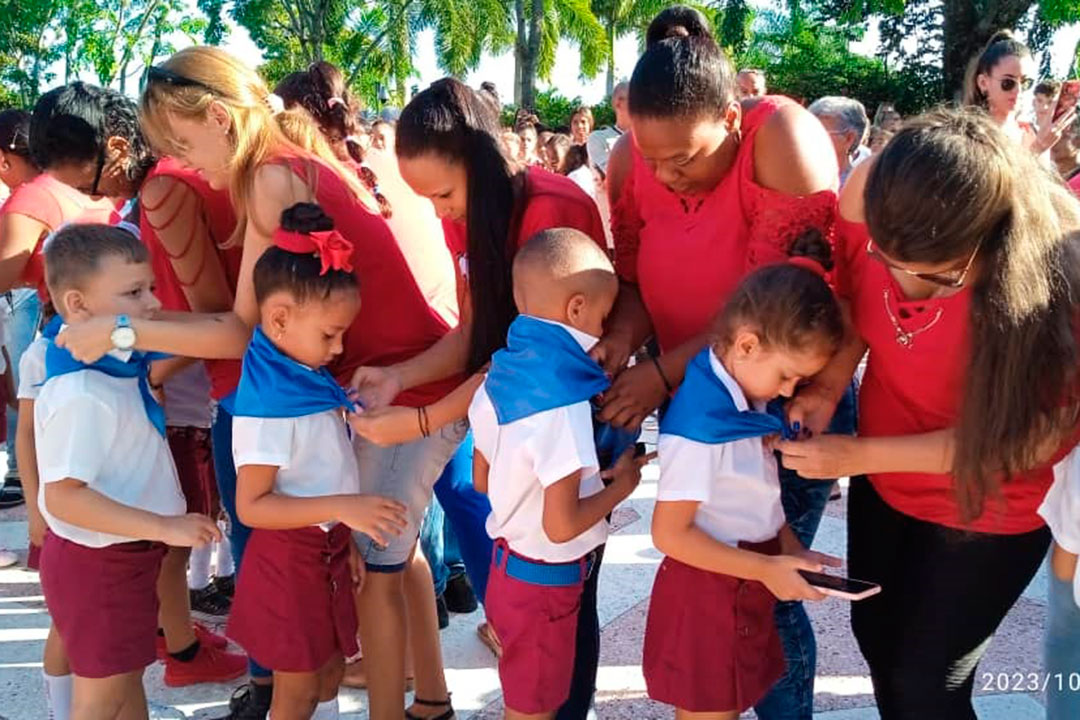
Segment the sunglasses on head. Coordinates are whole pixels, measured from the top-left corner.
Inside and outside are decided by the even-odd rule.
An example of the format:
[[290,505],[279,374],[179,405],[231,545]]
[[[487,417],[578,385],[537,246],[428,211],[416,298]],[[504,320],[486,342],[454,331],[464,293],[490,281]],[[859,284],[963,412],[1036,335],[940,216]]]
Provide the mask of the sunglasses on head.
[[1016,89],[1018,84],[1025,91],[1030,90],[1033,85],[1033,79],[1024,77],[1019,80],[1013,77],[1005,77],[1000,80],[1000,87],[1003,92],[1011,92]]
[[897,271],[926,282],[953,289],[957,289],[963,287],[977,255],[981,247],[981,241],[977,245],[963,268],[941,273],[924,273],[912,271],[897,265],[880,253],[875,247],[872,239],[868,239],[866,250],[867,254],[890,269]]
[[156,82],[165,84],[180,88],[185,87],[190,87],[199,88],[214,95],[221,95],[215,89],[200,81],[192,79],[168,69],[160,66],[152,66],[147,69],[146,79],[148,84],[152,82]]

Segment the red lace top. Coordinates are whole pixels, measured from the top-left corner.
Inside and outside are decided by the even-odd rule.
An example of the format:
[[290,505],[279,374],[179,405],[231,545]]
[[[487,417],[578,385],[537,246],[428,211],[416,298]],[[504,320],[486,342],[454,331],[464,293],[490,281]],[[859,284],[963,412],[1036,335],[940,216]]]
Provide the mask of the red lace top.
[[[451,325],[427,302],[386,220],[359,202],[348,185],[333,169],[314,158],[283,157],[274,162],[287,165],[315,191],[316,201],[335,222],[336,229],[354,245],[353,263],[361,299],[360,311],[344,338],[344,351],[329,368],[341,383],[348,383],[355,369],[363,365],[386,366],[408,359],[427,349],[449,331]],[[462,382],[463,377],[456,376],[407,390],[396,398],[395,404],[414,407],[429,404],[442,398]],[[434,251],[439,250],[443,239],[431,234],[427,240]]]
[[[162,158],[147,175],[146,182],[158,177],[169,177],[185,185],[195,193],[200,212],[210,237],[197,237],[193,226],[180,257],[191,251],[194,242],[207,243],[209,247],[200,252],[215,252],[223,268],[230,288],[235,289],[238,283],[242,246],[223,248],[236,228],[236,217],[227,191],[214,189],[195,171],[188,169],[172,158]],[[149,222],[145,204],[141,209],[139,220],[140,235],[150,252],[156,283],[156,293],[165,310],[190,312],[191,308],[183,291],[184,286],[194,284],[198,276],[180,280],[176,274],[169,252],[162,245],[157,232],[165,229],[184,211],[191,212],[185,206],[191,201],[184,201],[176,207],[172,217],[156,227]],[[233,391],[239,379],[241,367],[240,360],[206,360],[205,364],[211,381],[211,396],[219,400]],[[174,189],[170,189],[160,203],[164,205],[169,202]],[[204,254],[203,267],[204,266],[208,255]]]
[[[47,173],[42,173],[34,179],[18,187],[0,208],[0,213],[20,214],[40,222],[51,233],[67,222],[110,223],[116,220],[116,204],[105,198],[96,200],[57,180]],[[37,288],[39,295],[43,300],[48,298],[41,250],[47,233],[43,233],[38,239],[19,278],[20,284]]]
[[743,118],[742,141],[733,167],[714,189],[704,194],[679,195],[659,182],[635,146],[633,150],[633,166],[616,206],[612,208],[612,227],[617,271],[624,280],[638,284],[662,349],[671,350],[704,330],[749,270],[786,259],[789,240],[808,227],[818,227],[828,236],[835,216],[836,192],[830,189],[800,198],[760,186],[755,180],[754,148],[757,131],[775,111],[794,101],[771,95],[760,100]]
[[[859,394],[859,435],[868,437],[918,434],[953,427],[957,421],[965,387],[969,348],[970,291],[966,289],[947,297],[909,301],[886,267],[867,255],[868,233],[865,225],[838,218],[836,236],[836,287],[839,295],[850,300],[854,324],[869,347],[869,360]],[[892,508],[918,519],[950,527],[999,534],[1015,534],[1035,530],[1045,524],[1036,512],[1053,479],[1051,464],[1007,480],[1000,499],[988,498],[983,515],[970,525],[961,521],[950,474],[892,473],[871,475],[870,479],[878,493]],[[906,346],[899,343],[897,325],[911,338]]]

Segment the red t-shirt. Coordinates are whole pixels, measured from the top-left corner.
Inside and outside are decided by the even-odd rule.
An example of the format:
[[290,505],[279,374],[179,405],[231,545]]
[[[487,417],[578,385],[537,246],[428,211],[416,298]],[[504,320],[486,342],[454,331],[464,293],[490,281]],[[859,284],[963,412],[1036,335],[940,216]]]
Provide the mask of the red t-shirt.
[[[360,311],[344,338],[344,351],[330,368],[340,382],[347,384],[356,368],[364,365],[386,366],[408,359],[426,350],[448,332],[450,324],[429,305],[386,221],[376,212],[372,212],[357,200],[351,189],[335,171],[317,159],[291,157],[276,161],[288,166],[315,190],[316,201],[335,222],[335,229],[354,245],[353,262],[361,299]],[[432,403],[442,398],[462,382],[463,376],[455,376],[405,391],[395,399],[395,404],[415,407]],[[441,238],[434,234],[428,239],[434,250],[440,250]]]
[[[146,183],[157,177],[169,177],[187,186],[196,194],[209,237],[194,238],[194,226],[185,247],[190,249],[195,242],[209,243],[209,248],[202,252],[215,252],[224,270],[230,288],[234,290],[237,286],[242,250],[242,246],[224,248],[236,227],[236,217],[227,191],[214,189],[196,171],[186,168],[173,158],[161,158],[146,176]],[[149,249],[156,282],[156,293],[165,310],[191,312],[190,307],[167,251],[162,246],[156,230],[149,222],[144,207],[140,211],[139,224],[141,239]],[[240,377],[241,364],[240,360],[206,360],[205,364],[211,381],[211,396],[216,399],[223,398],[235,389]],[[162,203],[169,201],[167,194]],[[185,208],[181,205],[177,212]]]
[[[533,235],[544,230],[563,227],[577,229],[590,237],[602,248],[606,248],[604,227],[595,203],[578,185],[568,178],[537,167],[529,167],[526,172],[524,192],[524,205],[517,222],[517,230],[512,249],[514,253]],[[459,293],[463,294],[467,286],[468,271],[467,248],[467,225],[444,219],[443,225],[446,244],[454,258],[459,280]]]
[[633,165],[617,204],[611,209],[616,269],[625,281],[637,283],[662,349],[669,350],[703,332],[748,272],[766,264],[787,261],[787,245],[800,231],[816,226],[829,238],[835,213],[836,191],[826,190],[804,197],[791,196],[759,185],[755,180],[754,151],[756,134],[774,112],[794,101],[771,95],[760,100],[742,119],[742,141],[733,167],[715,188],[704,194],[679,195],[658,181],[635,145],[633,149]]
[[[908,300],[888,269],[867,254],[868,232],[865,225],[838,218],[836,238],[837,254],[836,281],[838,294],[850,301],[854,324],[869,347],[869,361],[859,394],[859,435],[868,437],[919,434],[953,427],[957,422],[966,382],[965,374],[970,354],[969,324],[971,293],[966,288],[951,296],[921,300]],[[893,508],[912,517],[949,527],[998,534],[1014,534],[1032,531],[1045,524],[1036,512],[1053,479],[1050,464],[1012,478],[1003,484],[1001,498],[987,498],[984,514],[971,524],[961,522],[951,474],[885,473],[869,477],[878,493]],[[912,335],[906,348],[897,341],[898,332],[889,314],[890,310],[904,332]]]
[[[0,208],[0,213],[23,215],[42,223],[50,233],[69,222],[109,224],[115,220],[116,206],[112,201],[104,198],[96,200],[57,180],[47,173],[42,173],[34,179],[18,187]],[[48,299],[42,254],[42,245],[47,234],[43,234],[37,241],[19,279],[20,284],[36,288],[41,299]]]

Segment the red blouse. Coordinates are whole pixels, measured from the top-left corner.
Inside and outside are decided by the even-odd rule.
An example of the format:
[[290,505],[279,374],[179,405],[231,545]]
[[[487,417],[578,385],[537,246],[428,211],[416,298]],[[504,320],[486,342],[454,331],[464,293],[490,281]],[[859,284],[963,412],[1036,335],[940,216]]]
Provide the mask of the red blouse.
[[661,184],[634,145],[633,166],[617,203],[612,209],[612,233],[614,238],[616,267],[622,279],[638,284],[662,349],[670,350],[705,330],[740,281],[752,269],[787,259],[787,243],[807,227],[819,227],[828,238],[835,217],[836,190],[826,190],[804,197],[791,196],[759,185],[755,180],[754,149],[757,132],[776,111],[794,101],[770,95],[759,101],[743,118],[741,143],[733,167],[714,189],[704,194],[680,195]]
[[[23,215],[42,223],[51,233],[67,222],[103,223],[108,224],[115,220],[116,206],[112,201],[104,198],[96,200],[61,182],[47,173],[42,173],[34,179],[18,187],[0,208],[0,213]],[[35,287],[42,299],[48,299],[42,254],[42,248],[47,232],[38,239],[19,278],[20,284]]]
[[[363,365],[386,366],[411,358],[427,349],[448,332],[451,326],[429,303],[410,270],[409,265],[388,224],[377,212],[372,212],[357,200],[350,187],[332,168],[313,158],[290,157],[276,161],[288,166],[315,190],[316,201],[335,222],[336,229],[354,245],[353,264],[358,283],[362,307],[344,339],[344,351],[331,366],[331,370],[342,384],[350,381],[354,370]],[[459,385],[463,378],[456,376],[407,390],[396,398],[395,404],[416,407],[437,401]],[[440,250],[441,238],[432,235],[429,239],[433,251]]]
[[[146,183],[157,177],[169,177],[187,186],[197,195],[200,211],[210,235],[206,238],[195,238],[193,227],[183,252],[188,252],[193,242],[209,242],[211,251],[215,252],[224,270],[229,287],[234,291],[238,283],[242,246],[223,248],[230,239],[236,227],[236,217],[227,191],[213,189],[206,180],[195,171],[187,168],[173,158],[160,159],[146,176]],[[139,219],[140,235],[150,252],[156,283],[156,293],[165,310],[190,312],[191,308],[183,291],[184,285],[177,276],[167,250],[162,246],[157,229],[148,222],[145,205],[141,210]],[[211,381],[211,396],[219,400],[233,391],[239,381],[241,366],[240,360],[206,360],[205,364]],[[188,279],[188,285],[196,281],[195,277]],[[177,208],[176,213],[184,209],[183,203]],[[161,202],[167,202],[170,192]]]
[[[838,295],[850,300],[854,324],[869,347],[869,361],[859,394],[859,435],[868,437],[918,434],[949,428],[956,424],[965,387],[965,374],[970,352],[969,322],[971,294],[966,288],[951,296],[909,301],[886,267],[866,253],[869,236],[865,225],[838,218],[836,238],[837,252],[836,282]],[[918,519],[950,527],[999,534],[1014,534],[1032,531],[1045,524],[1036,512],[1053,479],[1051,465],[1022,474],[1004,483],[1001,498],[987,498],[984,514],[970,525],[961,521],[951,474],[885,473],[869,477],[878,493],[892,508]],[[902,331],[910,340],[906,346],[896,340]]]

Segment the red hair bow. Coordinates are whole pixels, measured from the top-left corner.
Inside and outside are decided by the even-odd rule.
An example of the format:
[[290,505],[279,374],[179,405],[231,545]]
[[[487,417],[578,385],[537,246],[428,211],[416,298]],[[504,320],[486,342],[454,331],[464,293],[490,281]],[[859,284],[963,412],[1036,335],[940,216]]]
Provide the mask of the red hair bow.
[[303,233],[278,228],[273,234],[273,244],[284,250],[299,254],[314,254],[321,260],[320,275],[324,275],[330,270],[353,272],[352,256],[353,252],[353,245],[335,230]]

